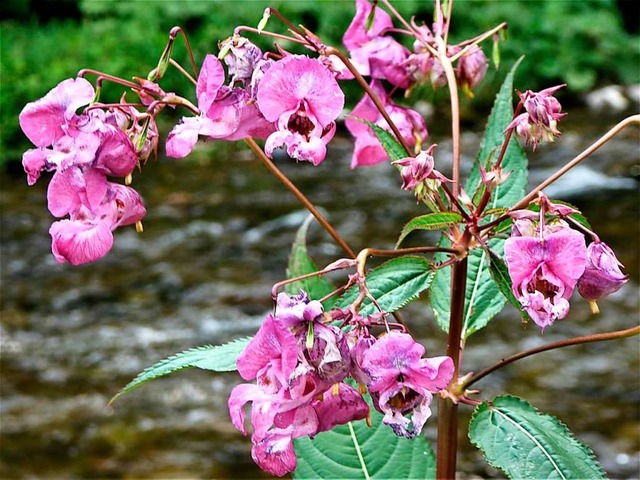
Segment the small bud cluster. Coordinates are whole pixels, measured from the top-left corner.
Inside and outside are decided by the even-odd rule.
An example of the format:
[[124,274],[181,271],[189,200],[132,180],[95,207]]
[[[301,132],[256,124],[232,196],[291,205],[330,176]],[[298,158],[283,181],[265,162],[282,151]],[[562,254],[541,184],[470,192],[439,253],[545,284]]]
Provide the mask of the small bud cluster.
[[[429,406],[433,395],[446,387],[452,379],[453,363],[450,357],[422,358],[426,350],[408,334],[393,330],[377,338],[369,332],[373,322],[379,320],[380,315],[365,319],[352,309],[335,309],[325,313],[320,301],[310,301],[306,292],[293,296],[279,293],[275,313],[267,316],[258,332],[237,360],[238,371],[245,380],[255,380],[255,384],[240,384],[232,390],[228,403],[233,425],[246,435],[244,405],[251,401],[253,459],[264,470],[280,476],[294,470],[297,463],[292,440],[302,436],[313,436],[341,424],[368,417],[370,408],[360,393],[368,388],[375,408],[384,414],[383,422],[391,427],[397,435],[412,438],[420,433],[431,412]],[[357,390],[345,381],[350,378],[361,386]],[[343,328],[333,325],[339,322]]]

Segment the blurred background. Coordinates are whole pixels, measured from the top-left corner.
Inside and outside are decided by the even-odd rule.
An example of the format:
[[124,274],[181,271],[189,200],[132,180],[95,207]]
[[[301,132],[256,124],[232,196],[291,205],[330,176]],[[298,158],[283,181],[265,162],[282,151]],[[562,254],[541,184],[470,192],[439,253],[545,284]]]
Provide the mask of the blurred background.
[[[353,1],[27,1],[5,0],[2,5],[0,49],[0,271],[1,275],[0,372],[0,478],[256,478],[264,475],[250,462],[250,443],[231,427],[226,408],[227,392],[241,379],[236,375],[188,370],[144,386],[107,408],[107,401],[142,369],[178,351],[253,334],[270,308],[270,286],[284,277],[290,242],[306,214],[291,196],[241,144],[213,143],[200,145],[188,159],[150,161],[133,180],[148,206],[144,235],[127,228],[116,232],[115,247],[103,261],[79,267],[56,264],[50,250],[49,225],[53,220],[46,208],[46,178],[28,188],[20,163],[22,152],[30,147],[16,120],[21,109],[82,68],[93,68],[126,78],[145,76],[156,64],[172,26],[181,25],[188,34],[198,63],[240,24],[256,26],[266,5],[273,5],[296,24],[302,23],[335,46],[354,14]],[[638,1],[522,1],[456,0],[452,35],[454,44],[506,20],[510,25],[499,72],[491,71],[477,89],[474,101],[463,99],[463,167],[469,170],[478,149],[485,117],[507,69],[523,52],[527,55],[516,77],[515,88],[535,90],[567,82],[559,97],[568,116],[561,121],[562,138],[530,155],[532,188],[630,113],[638,113],[640,54]],[[476,371],[514,352],[571,336],[628,328],[638,323],[639,232],[639,129],[630,127],[546,192],[551,197],[576,204],[625,265],[632,281],[601,304],[602,315],[595,317],[578,297],[574,299],[570,316],[541,335],[536,327],[521,325],[517,312],[507,309],[489,326],[469,339],[463,366]],[[612,343],[584,345],[538,355],[503,369],[478,384],[484,399],[506,392],[523,397],[542,410],[560,417],[580,439],[591,445],[611,478],[637,478],[639,469],[640,361],[637,337]],[[399,228],[421,211],[409,195],[401,191],[399,175],[389,164],[350,171],[351,142],[341,125],[324,163],[316,168],[281,159],[278,164],[320,208],[353,247],[393,248]],[[427,116],[431,143],[438,143],[437,167],[446,172],[451,150],[446,92],[419,88],[405,103],[417,105]],[[443,354],[445,337],[432,320],[425,298],[408,306],[405,316],[432,356]],[[502,476],[486,465],[461,432],[461,467],[465,478]],[[321,266],[343,255],[317,226],[310,234],[309,251]],[[400,12],[430,22],[433,7],[429,1],[397,1]],[[190,85],[172,69],[162,83],[163,89],[195,97]],[[407,244],[437,241],[428,234],[412,234]],[[186,51],[179,40],[173,57],[186,66]],[[361,97],[354,87],[346,84],[350,107]],[[118,99],[121,89],[111,86],[103,96]],[[271,40],[253,36],[251,40],[268,49]],[[435,438],[435,422],[429,422],[427,437]],[[164,133],[178,118],[165,117]],[[284,32],[273,18],[268,27]]]

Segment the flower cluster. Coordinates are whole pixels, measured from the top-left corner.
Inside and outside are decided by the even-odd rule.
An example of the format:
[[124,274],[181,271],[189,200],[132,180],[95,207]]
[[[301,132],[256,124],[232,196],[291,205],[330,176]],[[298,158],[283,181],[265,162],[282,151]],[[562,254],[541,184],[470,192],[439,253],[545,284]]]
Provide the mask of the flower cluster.
[[583,234],[571,228],[563,218],[579,212],[571,207],[552,203],[542,193],[537,201],[541,211],[523,210],[513,212],[514,224],[511,237],[505,242],[505,257],[513,286],[513,292],[521,304],[523,309],[542,330],[569,313],[569,301],[577,284],[579,293],[595,307],[594,302],[618,290],[629,278],[620,271],[621,265],[610,248],[596,237],[588,248]]
[[140,161],[145,161],[155,148],[157,133],[154,124],[142,119],[142,115],[134,108],[129,106],[116,109],[87,108],[79,115],[76,110],[94,101],[95,93],[92,85],[83,78],[64,80],[41,99],[26,105],[19,116],[20,127],[37,148],[24,152],[23,163],[29,184],[33,185],[44,171],[54,171],[47,193],[49,211],[56,217],[70,217],[53,223],[49,231],[52,238],[52,250],[58,262],[69,262],[76,265],[96,260],[104,256],[113,245],[113,230],[123,225],[138,224],[146,212],[139,194],[130,187],[108,181],[107,176],[128,177]]
[[[429,405],[433,394],[445,388],[452,379],[453,363],[449,357],[422,358],[426,350],[405,333],[391,331],[378,339],[369,333],[370,323],[354,312],[337,309],[326,313],[319,301],[311,301],[303,290],[299,295],[291,296],[279,293],[275,313],[267,316],[258,332],[237,360],[238,371],[246,381],[255,380],[256,384],[240,384],[232,390],[228,403],[233,425],[246,435],[244,405],[251,401],[252,449],[253,460],[264,470],[277,475],[283,475],[294,470],[297,462],[292,441],[301,436],[314,436],[337,425],[368,417],[370,408],[360,393],[368,387],[375,408],[384,414],[383,422],[391,427],[397,435],[411,438],[419,434],[430,413]],[[345,331],[331,324],[334,320],[342,320],[342,324],[351,327]],[[360,391],[345,381],[350,377],[362,386]]]
[[326,157],[326,145],[335,134],[336,126],[335,121],[344,106],[344,96],[333,74],[320,60],[301,55],[286,54],[279,60],[268,59],[259,48],[244,38],[236,36],[223,42],[221,51],[228,68],[229,83],[225,86],[225,72],[221,61],[213,55],[207,55],[201,69],[197,82],[198,116],[184,118],[170,133],[167,140],[167,155],[178,158],[185,157],[191,152],[200,134],[208,139],[237,140],[250,137],[266,139],[265,152],[270,158],[276,148],[285,147],[289,156],[299,161],[308,161],[317,166]]

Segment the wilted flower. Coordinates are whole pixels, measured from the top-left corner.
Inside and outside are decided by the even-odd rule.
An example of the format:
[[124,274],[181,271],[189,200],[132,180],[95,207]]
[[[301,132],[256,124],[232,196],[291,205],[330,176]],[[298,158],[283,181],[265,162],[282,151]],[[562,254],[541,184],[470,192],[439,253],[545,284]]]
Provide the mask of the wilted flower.
[[488,61],[482,49],[476,45],[458,59],[458,64],[456,70],[456,75],[458,80],[464,91],[470,92],[483,78],[488,68]]
[[436,145],[434,144],[424,151],[421,151],[416,157],[409,157],[399,160],[393,162],[393,164],[401,166],[401,176],[403,180],[402,189],[411,191],[416,189],[420,185],[428,179],[433,170],[434,162],[432,152]]
[[557,128],[557,121],[566,114],[561,113],[561,104],[551,95],[565,85],[559,85],[541,91],[537,93],[528,90],[524,93],[518,92],[526,112],[519,115],[513,120],[506,130],[515,128],[517,134],[525,138],[527,144],[532,144],[534,151],[542,139],[553,142],[555,137],[560,136],[560,132]]
[[309,161],[316,165],[322,162],[326,155],[326,144],[332,139],[336,129],[335,121],[344,106],[344,96],[332,73],[321,61],[300,55],[289,55],[273,64],[262,78],[257,94],[258,108],[267,120],[276,124],[277,130],[268,137],[265,146],[266,155],[271,156],[274,150],[284,145],[289,156],[301,161]]
[[620,268],[624,266],[619,262],[611,248],[604,243],[599,241],[594,241],[587,247],[587,255],[588,261],[584,272],[578,281],[578,290],[581,296],[590,302],[595,313],[597,313],[597,306],[594,302],[615,292],[620,289],[622,285],[628,281],[628,275],[623,274]]
[[506,240],[504,248],[505,256],[514,294],[534,322],[544,330],[556,320],[564,318],[569,311],[569,301],[578,280],[584,272],[587,260],[587,251],[583,234],[566,227],[548,232],[544,231],[542,235],[532,236],[513,236]]
[[[370,377],[369,389],[376,407],[384,414],[383,423],[390,426],[396,435],[412,438],[419,434],[431,413],[429,406],[432,399],[432,395],[447,387],[452,377],[454,368],[452,358],[444,356],[440,357],[422,358],[426,350],[408,334],[393,331],[384,335],[365,351],[361,369]],[[412,413],[411,421],[403,415]]]

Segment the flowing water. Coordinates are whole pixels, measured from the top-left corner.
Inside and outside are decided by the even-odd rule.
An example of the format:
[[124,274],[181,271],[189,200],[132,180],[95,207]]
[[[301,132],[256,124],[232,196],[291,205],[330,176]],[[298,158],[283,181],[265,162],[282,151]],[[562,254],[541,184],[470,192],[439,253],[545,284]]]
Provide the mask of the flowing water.
[[[56,264],[50,252],[48,227],[52,219],[46,210],[46,180],[28,189],[23,176],[4,174],[0,177],[2,289],[1,350],[1,478],[266,478],[250,461],[250,442],[231,426],[226,408],[227,393],[240,380],[239,375],[187,370],[143,386],[108,407],[107,401],[142,369],[176,352],[201,345],[219,343],[254,333],[271,307],[270,286],[284,277],[289,248],[296,230],[308,214],[250,153],[211,145],[191,160],[150,162],[133,181],[149,206],[143,235],[130,228],[117,231],[114,250],[99,263],[77,267]],[[561,418],[580,439],[591,445],[611,478],[638,478],[640,437],[638,430],[640,391],[638,338],[624,340],[571,347],[534,356],[501,369],[478,384],[483,399],[507,392],[525,398],[538,408]],[[534,325],[522,326],[516,311],[507,308],[487,328],[469,338],[462,369],[477,371],[510,354],[548,342],[579,335],[628,328],[638,323],[638,129],[625,132],[547,193],[580,206],[602,238],[613,247],[631,275],[631,282],[601,305],[602,315],[592,316],[584,302],[575,297],[569,317],[541,334]],[[355,250],[368,246],[392,248],[398,231],[410,217],[424,213],[400,187],[399,177],[391,166],[349,170],[351,141],[337,137],[323,166],[296,165],[284,160],[278,164],[323,211]],[[532,156],[531,187],[576,154],[617,120],[578,114],[564,123],[564,136],[554,147],[542,147]],[[424,300],[411,304],[404,314],[415,333],[425,342],[430,356],[444,354],[445,335],[435,326]],[[483,477],[500,477],[469,444],[462,432],[459,470]],[[343,254],[316,225],[310,232],[309,247],[318,264],[326,264]],[[473,133],[463,136],[466,166],[477,148],[480,135]],[[434,134],[439,168],[445,168],[450,145]],[[408,244],[435,240],[434,235],[411,235]],[[431,440],[435,435],[435,419],[430,420],[426,433]]]

